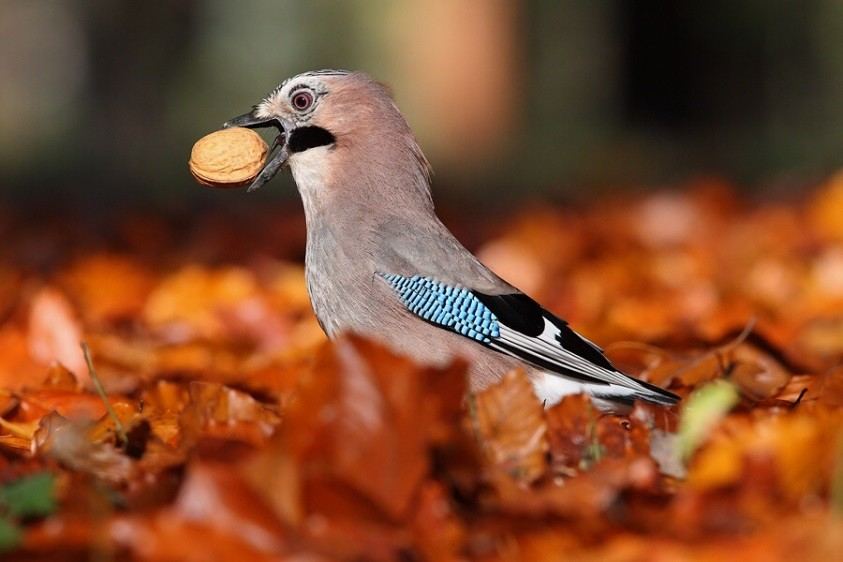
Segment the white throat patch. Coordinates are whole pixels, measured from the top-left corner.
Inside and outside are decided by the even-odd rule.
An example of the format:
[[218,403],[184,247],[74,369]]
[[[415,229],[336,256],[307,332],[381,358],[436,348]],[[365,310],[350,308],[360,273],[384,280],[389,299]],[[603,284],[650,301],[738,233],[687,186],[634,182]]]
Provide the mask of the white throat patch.
[[330,182],[332,177],[330,161],[331,146],[319,146],[291,155],[288,160],[293,177],[304,201],[306,209],[314,201],[320,199],[323,194],[325,187]]

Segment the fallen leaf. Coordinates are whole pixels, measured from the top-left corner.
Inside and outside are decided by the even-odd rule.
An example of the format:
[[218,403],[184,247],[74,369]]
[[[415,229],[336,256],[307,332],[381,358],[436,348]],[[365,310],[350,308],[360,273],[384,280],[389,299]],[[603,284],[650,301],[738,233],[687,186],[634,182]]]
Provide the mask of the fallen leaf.
[[716,381],[705,386],[694,392],[687,400],[683,406],[678,433],[678,443],[681,457],[687,460],[700,446],[715,426],[738,401],[738,396],[735,386],[725,381]]
[[30,353],[35,360],[46,366],[58,361],[74,373],[82,385],[87,386],[91,383],[79,343],[83,338],[82,328],[71,304],[61,292],[54,288],[46,287],[34,297],[30,309],[28,327],[28,340]]
[[131,256],[112,253],[97,253],[83,256],[72,264],[60,277],[60,284],[75,303],[82,316],[91,324],[95,326],[106,325],[121,321],[132,320],[140,313],[156,281],[155,275],[136,258]]
[[510,475],[517,480],[527,483],[540,479],[548,471],[545,456],[548,450],[547,429],[542,406],[523,370],[517,369],[506,374],[500,383],[472,396],[473,412],[476,419],[481,448],[485,452],[494,468]]

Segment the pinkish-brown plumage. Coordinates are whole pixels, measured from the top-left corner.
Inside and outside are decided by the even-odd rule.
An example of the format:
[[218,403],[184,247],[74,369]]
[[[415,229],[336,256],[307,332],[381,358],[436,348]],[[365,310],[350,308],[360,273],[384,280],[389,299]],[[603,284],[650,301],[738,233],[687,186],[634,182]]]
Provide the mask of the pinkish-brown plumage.
[[[607,407],[639,398],[668,405],[679,399],[675,395],[622,374],[607,361],[600,349],[570,330],[566,324],[493,273],[463,247],[436,216],[430,192],[430,168],[407,123],[385,86],[363,73],[327,70],[301,74],[282,83],[250,112],[227,125],[280,127],[279,148],[252,187],[260,187],[283,166],[289,166],[303,201],[307,225],[306,280],[314,311],[329,338],[348,330],[379,340],[423,363],[442,365],[460,356],[469,361],[470,388],[484,389],[517,365],[526,369],[539,396],[552,404],[566,394],[586,391]],[[481,312],[495,330],[487,337],[470,329]],[[414,289],[402,297],[390,278]],[[464,297],[454,301],[452,289]]]

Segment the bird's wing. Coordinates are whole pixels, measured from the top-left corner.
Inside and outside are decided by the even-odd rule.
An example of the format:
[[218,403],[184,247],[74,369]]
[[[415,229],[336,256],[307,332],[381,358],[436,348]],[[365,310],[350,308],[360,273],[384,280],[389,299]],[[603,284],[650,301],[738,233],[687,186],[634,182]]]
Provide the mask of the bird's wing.
[[669,404],[677,401],[678,397],[665,390],[632,378],[620,372],[606,359],[601,349],[569,328],[567,322],[551,314],[529,297],[521,293],[491,295],[440,282],[431,277],[414,276],[410,277],[382,272],[382,277],[392,286],[401,302],[414,314],[438,327],[451,330],[490,348],[512,356],[545,370],[577,381],[586,385],[610,386],[615,385],[634,391],[644,399]]

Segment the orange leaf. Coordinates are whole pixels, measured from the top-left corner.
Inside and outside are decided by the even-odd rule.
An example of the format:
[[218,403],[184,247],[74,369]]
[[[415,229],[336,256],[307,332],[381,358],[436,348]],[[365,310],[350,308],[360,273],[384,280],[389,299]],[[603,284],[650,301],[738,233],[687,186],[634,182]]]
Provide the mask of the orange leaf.
[[584,394],[565,396],[561,402],[547,410],[548,440],[551,459],[555,470],[574,474],[581,466],[590,464],[595,460],[593,446],[599,446],[593,431],[598,414],[593,406],[589,397]]
[[[349,334],[336,340],[322,349],[311,372],[302,378],[300,390],[290,402],[280,429],[276,452],[256,472],[264,473],[276,504],[286,517],[297,518],[310,509],[339,514],[353,508],[355,501],[366,514],[359,517],[372,517],[370,505],[393,519],[406,515],[424,477],[430,469],[428,451],[433,437],[427,429],[434,424],[436,412],[427,393],[428,371],[386,350],[381,346]],[[440,372],[439,376],[454,376],[448,370]],[[272,466],[276,467],[274,475],[265,473]],[[287,492],[277,495],[276,487]]]
[[202,426],[204,435],[213,437],[240,440],[257,445],[263,444],[272,433],[279,422],[279,416],[265,405],[260,403],[247,393],[217,384],[198,381],[192,381],[189,386],[190,399],[189,406],[198,417],[199,422]]
[[154,275],[137,259],[131,256],[107,253],[99,253],[85,256],[76,261],[61,277],[60,282],[77,304],[81,315],[92,324],[99,325],[125,319],[132,319],[139,314],[147,297],[155,283]]
[[64,294],[56,289],[48,287],[43,289],[34,297],[29,314],[28,339],[30,352],[35,360],[47,366],[57,360],[74,373],[83,385],[87,386],[90,382],[85,361],[79,343],[83,338],[83,331],[75,312]]
[[531,482],[540,478],[546,473],[547,467],[545,456],[548,450],[547,427],[542,406],[523,370],[517,369],[506,374],[500,383],[473,396],[477,426],[482,448],[495,469],[503,471],[524,482]]

